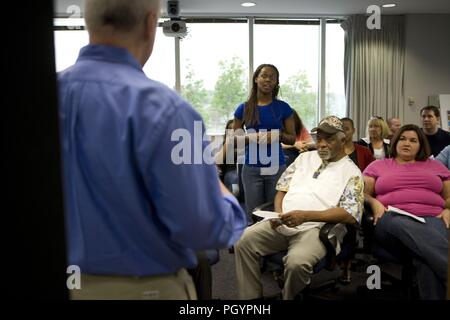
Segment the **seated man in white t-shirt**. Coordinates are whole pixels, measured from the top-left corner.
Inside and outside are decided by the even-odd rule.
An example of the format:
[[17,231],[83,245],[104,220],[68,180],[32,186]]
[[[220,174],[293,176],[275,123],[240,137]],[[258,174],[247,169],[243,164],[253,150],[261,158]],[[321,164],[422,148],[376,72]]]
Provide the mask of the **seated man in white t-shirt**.
[[326,250],[319,238],[320,228],[326,223],[340,223],[331,232],[331,237],[335,239],[337,252],[340,252],[340,245],[346,232],[345,223],[352,224],[360,222],[363,206],[363,180],[360,170],[346,154],[344,150],[345,138],[342,123],[337,117],[331,116],[323,119],[313,131],[317,131],[317,150],[301,154],[279,179],[274,203],[275,211],[280,213],[280,219],[261,221],[247,228],[239,241],[235,244],[236,265],[239,299],[254,299],[263,297],[259,260],[260,256],[265,256],[284,250],[288,250],[284,260],[284,273],[285,283],[282,293],[284,299],[292,299],[309,284],[314,265],[326,256]]

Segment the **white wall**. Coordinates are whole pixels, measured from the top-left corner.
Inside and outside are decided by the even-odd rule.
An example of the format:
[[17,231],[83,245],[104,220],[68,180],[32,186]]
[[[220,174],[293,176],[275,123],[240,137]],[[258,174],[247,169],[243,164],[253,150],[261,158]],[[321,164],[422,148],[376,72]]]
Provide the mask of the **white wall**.
[[[436,15],[406,15],[405,72],[405,103],[402,117],[403,119],[402,124],[411,123],[420,125],[420,109],[428,104],[428,96],[431,95],[450,93],[450,14],[440,14]],[[408,106],[408,98],[413,97],[416,103],[412,106]]]

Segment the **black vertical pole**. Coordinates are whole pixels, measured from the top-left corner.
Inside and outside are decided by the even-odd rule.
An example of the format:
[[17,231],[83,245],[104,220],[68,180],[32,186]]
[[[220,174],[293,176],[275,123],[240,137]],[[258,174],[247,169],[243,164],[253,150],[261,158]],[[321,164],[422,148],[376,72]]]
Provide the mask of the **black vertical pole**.
[[9,283],[5,293],[12,298],[55,299],[67,299],[68,293],[66,286],[66,256],[62,184],[60,156],[56,76],[55,69],[53,31],[53,1],[24,0],[10,3],[15,8],[7,13],[6,26],[6,43],[2,49],[6,64],[6,73],[2,73],[7,84],[2,95],[7,98],[2,107],[3,149],[4,196],[2,229],[9,235],[3,240],[3,265],[7,267],[2,279]]

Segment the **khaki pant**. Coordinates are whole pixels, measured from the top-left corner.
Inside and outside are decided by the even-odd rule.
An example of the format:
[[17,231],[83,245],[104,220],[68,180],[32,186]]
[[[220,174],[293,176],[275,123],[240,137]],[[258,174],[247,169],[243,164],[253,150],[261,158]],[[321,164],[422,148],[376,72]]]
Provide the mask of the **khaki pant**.
[[194,285],[191,278],[185,269],[182,269],[175,274],[156,276],[141,277],[123,276],[109,276],[81,274],[81,290],[74,289],[70,291],[71,299],[74,300],[165,300],[196,300],[197,297]]
[[313,271],[313,267],[326,255],[326,249],[319,239],[319,228],[315,228],[300,232],[292,236],[287,237],[272,229],[268,220],[265,220],[248,227],[241,238],[235,245],[235,257],[239,299],[250,299],[261,298],[263,294],[261,279],[260,262],[259,257],[269,255],[284,250],[288,249],[288,254],[283,258],[285,283],[282,293],[284,299],[292,299],[310,283],[310,277]]

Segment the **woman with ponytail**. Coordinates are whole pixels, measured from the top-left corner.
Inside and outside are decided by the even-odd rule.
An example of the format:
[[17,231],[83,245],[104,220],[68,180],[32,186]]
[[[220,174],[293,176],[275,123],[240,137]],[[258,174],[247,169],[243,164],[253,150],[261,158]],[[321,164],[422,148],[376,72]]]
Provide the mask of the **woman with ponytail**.
[[259,205],[274,200],[276,183],[281,174],[285,169],[285,159],[281,146],[281,142],[287,145],[293,145],[296,141],[293,114],[293,110],[287,103],[277,99],[279,90],[279,72],[275,66],[268,64],[262,64],[255,71],[252,78],[252,88],[248,100],[238,106],[234,114],[233,130],[245,129],[245,134],[236,132],[238,144],[239,144],[239,135],[245,144],[245,161],[242,173],[242,177],[247,211],[249,215]]

